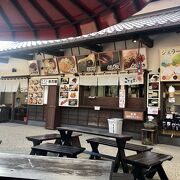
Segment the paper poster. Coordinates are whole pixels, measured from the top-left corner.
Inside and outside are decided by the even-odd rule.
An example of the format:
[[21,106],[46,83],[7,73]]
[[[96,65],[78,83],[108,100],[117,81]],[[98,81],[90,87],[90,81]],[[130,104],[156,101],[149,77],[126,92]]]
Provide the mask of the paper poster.
[[66,57],[58,57],[57,60],[58,64],[59,72],[63,74],[65,73],[69,73],[72,74],[77,72],[76,61],[75,56],[70,56]]
[[120,89],[119,92],[119,108],[125,108],[125,90],[124,89]]
[[[122,57],[124,66],[124,70],[128,70],[137,69],[137,73],[140,69],[141,71],[141,65],[143,70],[144,69],[147,69],[147,63],[146,48],[139,48],[141,49],[137,49],[123,50],[122,53]],[[139,50],[139,55],[138,53]]]
[[79,78],[75,77],[62,77],[60,81],[59,99],[59,106],[65,106],[74,107],[78,107],[79,105]]
[[112,71],[119,70],[120,68],[120,55],[118,51],[113,51],[115,52],[110,51],[108,52],[103,52],[98,54],[98,57],[100,65],[101,71]]
[[161,81],[180,81],[180,45],[179,47],[167,48],[161,49],[160,52],[160,67],[161,77]]
[[30,79],[29,82],[28,97],[28,104],[31,105],[42,105],[43,103],[43,97],[44,89],[42,85],[41,87],[40,80],[41,79]]
[[88,55],[82,55],[76,56],[77,62],[78,72],[95,72],[96,70],[96,60],[97,56],[93,53],[92,53]]
[[133,85],[140,84],[144,84],[144,81],[143,74],[138,75],[137,73],[131,73],[129,74],[120,74],[120,78],[119,76],[120,81],[120,85]]
[[148,114],[151,114],[158,115],[158,107],[148,107]]
[[56,58],[48,58],[50,59],[45,59],[41,60],[43,61],[43,66],[44,74],[47,75],[54,74],[58,74],[58,69],[57,65]]
[[39,75],[39,71],[38,67],[37,60],[32,60],[28,61],[28,63],[29,71],[30,75]]

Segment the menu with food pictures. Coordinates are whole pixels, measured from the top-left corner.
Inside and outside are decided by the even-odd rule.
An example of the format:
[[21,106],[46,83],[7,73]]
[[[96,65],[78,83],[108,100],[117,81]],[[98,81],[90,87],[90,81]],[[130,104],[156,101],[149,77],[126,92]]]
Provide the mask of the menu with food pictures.
[[28,61],[28,63],[29,71],[30,75],[39,75],[39,71],[38,67],[37,60],[32,60]]
[[56,58],[50,58],[48,59],[44,59],[42,60],[44,65],[43,66],[44,74],[47,75],[54,74],[58,74],[58,70]]
[[74,107],[78,107],[79,105],[79,78],[75,77],[62,77],[60,81],[59,96],[59,106],[65,106]]
[[66,57],[67,56],[63,57],[58,57],[57,59],[59,71],[61,73],[68,73],[72,74],[77,72],[76,61],[75,56],[70,56]]
[[142,69],[147,69],[147,61],[146,52],[146,48],[139,48],[141,49],[137,49],[123,50],[122,53],[122,57],[124,66],[124,70],[127,70],[138,69],[139,65],[139,63],[142,67]]
[[88,55],[82,55],[76,56],[77,62],[78,72],[95,72],[96,70],[96,63],[97,55],[96,55],[93,53],[92,53]]
[[120,68],[120,55],[119,53],[121,52],[115,51],[113,52],[111,51],[107,52],[103,52],[98,54],[98,58],[100,65],[101,71],[112,71],[119,70]]
[[41,87],[40,80],[41,79],[30,79],[29,82],[28,97],[28,104],[31,105],[42,105],[43,103],[43,94],[44,90],[42,85]]
[[161,77],[161,81],[180,81],[180,45],[179,47],[167,48],[161,49],[160,52],[160,67]]

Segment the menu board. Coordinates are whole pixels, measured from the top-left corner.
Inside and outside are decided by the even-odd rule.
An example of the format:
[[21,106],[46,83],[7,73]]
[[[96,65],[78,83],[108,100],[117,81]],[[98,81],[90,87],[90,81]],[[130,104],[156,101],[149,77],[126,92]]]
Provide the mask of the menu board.
[[57,59],[59,71],[61,73],[70,73],[72,74],[77,72],[76,61],[75,56],[71,56],[67,57],[58,57]]
[[139,64],[139,62],[142,67],[142,69],[147,69],[147,63],[146,48],[139,48],[141,49],[136,49],[124,50],[122,51],[122,55],[124,70],[128,70],[137,69]]
[[88,55],[82,55],[76,56],[77,62],[78,72],[95,72],[96,70],[96,55],[93,53],[92,53]]
[[109,52],[105,52],[99,53],[98,57],[100,65],[101,71],[112,71],[119,70],[120,68],[120,59],[119,52],[115,51],[114,52],[110,51]]
[[60,79],[60,83],[59,100],[59,106],[77,107],[79,106],[79,78],[75,77],[63,77]]
[[161,81],[180,81],[180,45],[179,47],[167,48],[161,49],[160,52],[160,67],[161,77]]
[[28,104],[31,105],[42,105],[43,103],[43,94],[44,90],[42,85],[41,87],[40,80],[41,79],[30,79],[29,82],[28,97]]
[[57,65],[56,58],[50,58],[48,59],[44,59],[42,60],[44,65],[43,70],[44,70],[44,74],[47,75],[54,74],[58,74],[58,69]]
[[38,67],[37,60],[32,60],[28,61],[28,63],[29,71],[30,75],[39,75],[39,71]]

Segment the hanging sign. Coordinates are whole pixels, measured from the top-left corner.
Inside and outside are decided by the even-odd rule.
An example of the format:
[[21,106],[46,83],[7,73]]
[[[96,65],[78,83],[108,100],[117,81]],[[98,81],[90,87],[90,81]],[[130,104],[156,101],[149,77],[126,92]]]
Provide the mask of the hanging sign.
[[139,48],[141,49],[137,49],[123,50],[122,53],[122,57],[124,66],[124,70],[131,70],[136,69],[138,74],[141,74],[142,69],[147,69],[147,64],[146,49],[144,48]]
[[58,79],[56,78],[49,78],[51,79],[47,78],[49,79],[45,78],[40,80],[41,86],[45,86],[58,85]]
[[125,108],[125,89],[120,89],[119,92],[119,108]]
[[28,64],[30,75],[34,76],[32,75],[39,75],[39,71],[38,67],[37,60],[30,60],[29,62],[28,60]]
[[161,81],[180,81],[180,45],[179,47],[167,48],[161,49],[160,52],[160,67],[161,77]]
[[44,65],[43,70],[44,70],[44,74],[47,75],[54,74],[58,74],[58,69],[57,65],[56,58],[50,58],[48,59],[44,59],[42,60]]
[[100,64],[101,71],[113,71],[117,70],[116,71],[120,69],[120,59],[119,52],[117,51],[111,52],[113,51],[108,51],[110,52],[105,52],[99,53],[98,57]]
[[144,82],[143,74],[139,74],[139,75],[136,73],[133,73],[129,74],[120,74],[119,80],[120,78],[120,85],[130,85],[143,84]]
[[93,53],[92,53],[88,55],[82,55],[76,56],[77,62],[78,72],[95,72],[96,70],[96,61],[97,55],[96,55]]

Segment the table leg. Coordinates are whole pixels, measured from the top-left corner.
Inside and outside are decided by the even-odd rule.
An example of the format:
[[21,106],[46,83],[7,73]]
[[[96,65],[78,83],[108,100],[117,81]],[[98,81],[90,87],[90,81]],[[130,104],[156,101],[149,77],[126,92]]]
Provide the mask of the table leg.
[[112,171],[117,172],[121,161],[122,168],[124,173],[128,173],[129,171],[127,163],[125,161],[125,150],[124,152],[126,141],[123,141],[117,138],[116,139],[118,150],[115,161],[114,170]]
[[[98,148],[99,144],[94,142],[90,142],[91,148],[92,148],[92,152],[95,153],[99,154]],[[100,159],[100,157],[94,155],[90,155],[89,159]]]
[[61,141],[62,145],[72,146],[72,140],[71,136],[73,132],[71,131],[59,130],[61,137]]

